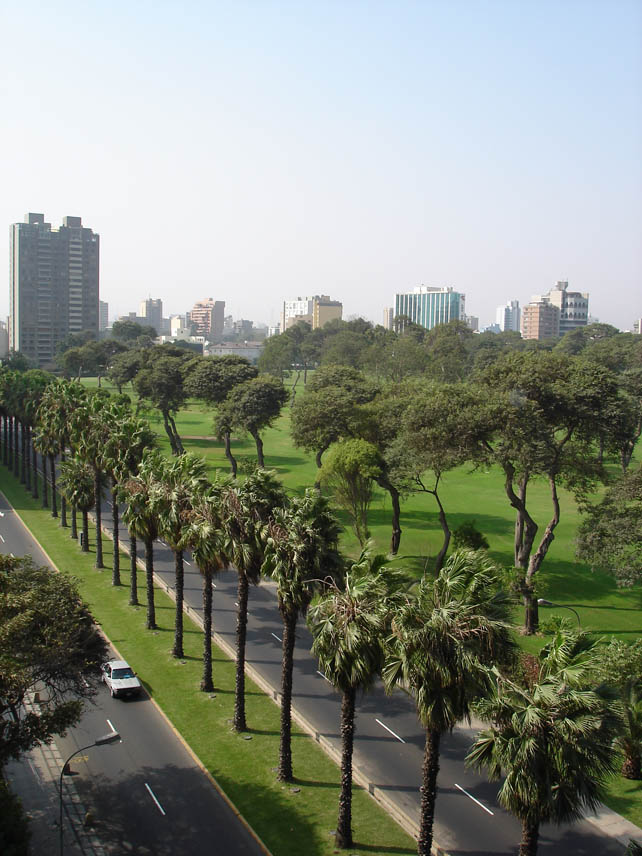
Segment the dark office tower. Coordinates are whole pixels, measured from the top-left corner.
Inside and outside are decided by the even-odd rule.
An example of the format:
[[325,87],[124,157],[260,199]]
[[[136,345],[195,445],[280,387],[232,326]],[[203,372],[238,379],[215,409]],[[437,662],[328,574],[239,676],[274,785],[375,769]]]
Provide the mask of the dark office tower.
[[97,337],[99,324],[99,236],[90,229],[82,227],[81,217],[65,217],[59,230],[51,230],[51,224],[44,222],[44,214],[28,213],[25,222],[11,225],[10,270],[10,306],[9,347],[22,353],[40,367],[47,367],[53,364],[58,343],[69,334],[89,330]]

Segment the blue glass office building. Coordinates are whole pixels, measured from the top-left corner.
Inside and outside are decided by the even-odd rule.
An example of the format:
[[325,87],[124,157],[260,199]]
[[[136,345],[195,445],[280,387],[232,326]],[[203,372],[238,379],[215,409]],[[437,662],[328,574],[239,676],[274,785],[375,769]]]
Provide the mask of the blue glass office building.
[[436,325],[446,323],[452,320],[465,320],[465,295],[455,291],[451,287],[445,288],[434,288],[421,285],[412,292],[395,294],[395,316],[405,316],[413,322],[428,329],[432,329]]

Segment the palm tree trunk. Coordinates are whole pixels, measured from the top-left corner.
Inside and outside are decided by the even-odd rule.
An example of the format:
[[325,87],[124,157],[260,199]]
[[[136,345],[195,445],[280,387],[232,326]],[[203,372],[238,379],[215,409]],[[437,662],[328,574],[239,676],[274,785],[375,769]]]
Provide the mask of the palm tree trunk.
[[17,479],[19,475],[19,420],[14,417],[14,461],[13,459],[14,467],[14,474]]
[[212,572],[211,568],[206,566],[202,571],[203,575],[203,628],[204,632],[203,647],[203,674],[200,689],[205,692],[213,692],[214,688],[212,673],[212,647],[211,643],[212,625]]
[[153,538],[147,538],[144,540],[145,546],[146,587],[147,601],[147,621],[146,625],[147,629],[156,629],[155,614],[154,589],[153,578]]
[[72,504],[71,513],[71,528],[70,537],[76,541],[78,537],[77,526],[77,507]]
[[621,775],[625,778],[633,780],[638,780],[642,779],[642,760],[640,752],[629,752],[631,751],[625,753],[625,758],[621,770]]
[[282,610],[283,624],[282,657],[282,664],[280,734],[279,763],[277,780],[287,782],[292,781],[293,777],[291,743],[291,712],[293,669],[293,661],[297,613]]
[[13,466],[12,431],[12,424],[11,417],[5,417],[5,449],[7,454],[5,462],[7,465],[10,472]]
[[531,822],[527,820],[522,820],[522,838],[520,843],[519,856],[537,856],[539,825],[537,822]]
[[25,442],[23,450],[23,455],[26,469],[25,472],[26,477],[25,480],[25,486],[27,491],[31,491],[31,433],[32,431],[31,426],[27,426],[25,433]]
[[[37,453],[32,441],[32,461],[33,483],[32,496],[34,499],[38,499],[38,482],[37,459]],[[6,442],[6,435],[5,440]]]
[[89,530],[88,511],[84,508],[82,511],[82,539],[83,543],[81,548],[83,552],[89,552]]
[[49,508],[48,495],[47,468],[47,457],[46,453],[41,455],[42,463],[42,479],[43,483],[42,496],[42,508]]
[[138,605],[137,584],[137,544],[136,537],[130,533],[130,571],[131,575],[130,590],[130,596],[129,605]]
[[343,849],[352,847],[351,811],[352,803],[352,766],[356,691],[353,687],[343,693],[341,713],[342,758],[341,763],[341,790],[339,804],[339,810],[335,840],[336,846]]
[[249,589],[249,582],[245,573],[239,570],[238,579],[237,600],[238,604],[236,633],[237,639],[235,697],[233,728],[239,732],[247,730],[245,707],[245,658],[247,623],[247,616]]
[[432,847],[433,829],[435,804],[437,793],[437,777],[439,769],[440,732],[433,729],[426,729],[425,747],[422,774],[421,808],[420,823],[420,833],[418,841],[418,856],[430,856]]
[[121,582],[120,575],[119,531],[119,518],[117,488],[116,481],[112,478],[112,489],[111,493],[112,509],[112,528],[113,550],[113,561],[112,586],[120,586]]
[[8,438],[8,416],[5,414],[3,418],[3,428],[4,440],[2,453],[2,457],[4,465],[8,467],[8,451],[9,453],[8,445],[9,447]]
[[21,423],[20,430],[21,453],[20,470],[20,480],[21,484],[26,484],[26,428],[25,424]]
[[96,556],[95,567],[102,570],[104,567],[102,541],[102,522],[101,495],[102,491],[101,486],[101,473],[99,469],[94,467],[94,493],[95,513],[96,545]]
[[[67,523],[67,502],[64,493],[61,493],[61,527],[66,528],[68,524]],[[61,461],[64,462],[65,460],[65,454],[63,450],[61,453]]]
[[58,518],[56,486],[55,456],[51,453],[49,457],[50,462],[51,484],[51,497],[52,501],[51,503],[52,509],[51,513],[54,518]]
[[231,431],[224,431],[224,446],[225,454],[230,464],[232,476],[236,479],[237,473],[237,462],[234,456],[231,451]]
[[183,550],[174,550],[175,566],[175,634],[172,655],[177,658],[184,658],[183,639],[183,613],[184,591],[184,571]]

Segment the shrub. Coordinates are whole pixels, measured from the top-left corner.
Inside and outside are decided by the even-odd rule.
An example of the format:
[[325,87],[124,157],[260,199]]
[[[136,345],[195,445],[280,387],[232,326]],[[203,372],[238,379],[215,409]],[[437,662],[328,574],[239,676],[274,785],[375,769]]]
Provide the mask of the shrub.
[[473,550],[488,549],[489,544],[485,536],[477,529],[474,521],[465,521],[463,524],[453,531],[453,543],[454,549],[468,549]]

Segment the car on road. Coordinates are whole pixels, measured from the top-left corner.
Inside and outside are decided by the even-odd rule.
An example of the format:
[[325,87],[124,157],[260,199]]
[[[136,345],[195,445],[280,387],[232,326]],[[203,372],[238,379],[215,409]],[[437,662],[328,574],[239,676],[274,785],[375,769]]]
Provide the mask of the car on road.
[[102,676],[102,681],[106,684],[110,691],[112,697],[137,696],[141,693],[142,687],[140,681],[133,670],[126,661],[113,659],[105,663],[101,666]]

